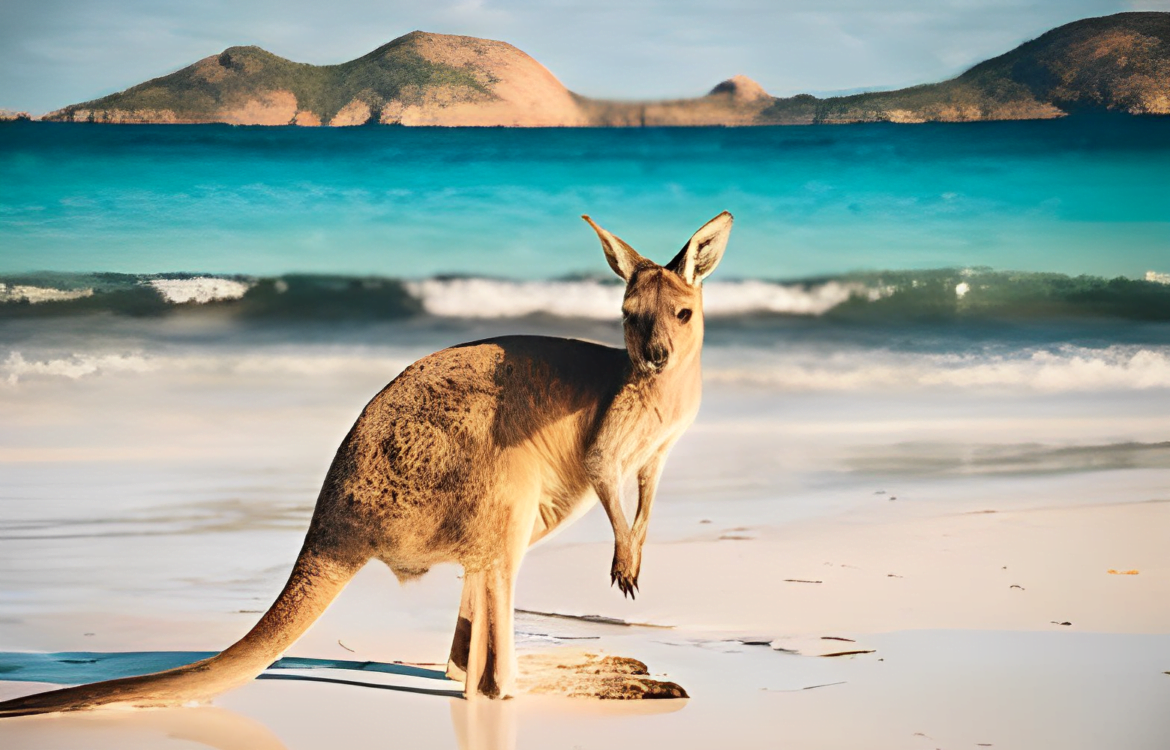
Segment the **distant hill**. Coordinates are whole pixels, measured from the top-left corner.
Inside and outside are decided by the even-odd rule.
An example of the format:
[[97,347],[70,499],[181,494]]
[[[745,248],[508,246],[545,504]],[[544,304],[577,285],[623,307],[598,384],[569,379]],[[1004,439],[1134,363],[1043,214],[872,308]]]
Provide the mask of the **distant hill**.
[[741,126],[762,124],[760,115],[777,100],[766,92],[759,84],[743,75],[737,75],[715,86],[705,97],[649,102],[627,102],[591,99],[578,96],[577,100],[591,125],[618,127],[641,126]]
[[573,96],[543,66],[510,44],[470,37],[433,34],[416,31],[394,40],[362,57],[339,65],[319,66],[293,62],[254,46],[233,47],[169,75],[103,98],[66,107],[41,119],[125,123],[224,123],[258,125],[360,125],[364,124],[557,126],[586,124]]
[[478,38],[411,32],[356,60],[331,67],[291,62],[257,47],[234,47],[181,70],[97,100],[69,106],[43,117],[48,120],[127,123],[221,123],[268,125],[359,125],[363,124],[521,126],[633,126],[806,124],[887,121],[904,123],[1053,118],[1084,109],[1114,110],[1138,114],[1170,114],[1170,12],[1139,12],[1087,19],[1062,26],[1005,54],[979,64],[953,80],[903,89],[820,99],[807,94],[777,99],[744,75],[722,82],[704,97],[656,102],[627,102],[593,99],[570,93],[546,68],[510,44]]
[[[1117,110],[1137,114],[1170,114],[1170,12],[1141,12],[1086,19],[1061,26],[1000,56],[980,63],[953,80],[887,92],[876,92],[814,101],[812,121],[828,123],[884,120],[902,122],[1030,119],[1058,117],[1076,110],[1093,109]],[[794,107],[792,99],[781,99],[761,117],[765,120],[789,120],[795,108],[803,118],[809,101]]]

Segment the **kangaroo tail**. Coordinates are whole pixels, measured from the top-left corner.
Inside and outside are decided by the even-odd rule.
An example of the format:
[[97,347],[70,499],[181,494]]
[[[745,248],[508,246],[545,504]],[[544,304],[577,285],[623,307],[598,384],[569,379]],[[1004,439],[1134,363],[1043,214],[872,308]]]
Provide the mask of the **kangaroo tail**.
[[306,543],[281,594],[248,634],[218,655],[186,666],[143,676],[117,679],[51,691],[0,702],[0,718],[57,712],[92,709],[101,706],[148,707],[172,706],[203,702],[221,693],[249,682],[280,657],[315,621],[362,566],[309,548]]

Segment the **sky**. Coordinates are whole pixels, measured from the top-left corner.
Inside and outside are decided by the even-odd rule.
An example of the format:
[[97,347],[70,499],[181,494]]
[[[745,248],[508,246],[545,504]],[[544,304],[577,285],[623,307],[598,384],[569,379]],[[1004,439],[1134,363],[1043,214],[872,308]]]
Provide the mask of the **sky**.
[[1061,24],[1082,18],[1133,10],[1170,10],[1170,0],[569,0],[189,0],[180,3],[155,0],[0,0],[0,108],[40,113],[112,93],[148,79],[170,73],[229,46],[253,44],[300,63],[331,64],[353,59],[413,29],[509,41],[544,64],[569,88],[589,97],[634,99],[698,96],[733,74],[747,74],[777,96],[899,87],[945,79]]

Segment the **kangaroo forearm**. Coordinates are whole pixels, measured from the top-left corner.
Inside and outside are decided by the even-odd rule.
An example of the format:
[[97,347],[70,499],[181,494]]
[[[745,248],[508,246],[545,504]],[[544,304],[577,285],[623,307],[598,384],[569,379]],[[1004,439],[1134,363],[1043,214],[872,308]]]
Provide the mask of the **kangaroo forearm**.
[[664,462],[665,455],[664,453],[657,456],[638,473],[639,495],[638,507],[631,531],[636,543],[640,546],[645,542],[652,507],[655,499]]
[[622,507],[620,485],[616,482],[601,484],[596,489],[600,502],[607,514],[613,531],[616,543],[620,545],[629,541],[631,534],[631,528]]
[[631,529],[631,533],[639,545],[644,541],[647,533],[651,510],[656,492],[656,482],[649,485],[640,487],[638,509]]

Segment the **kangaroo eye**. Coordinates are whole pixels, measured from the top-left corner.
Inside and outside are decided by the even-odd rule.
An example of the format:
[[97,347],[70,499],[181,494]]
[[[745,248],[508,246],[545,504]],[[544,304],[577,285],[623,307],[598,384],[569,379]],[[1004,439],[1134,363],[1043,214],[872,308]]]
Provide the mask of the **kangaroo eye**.
[[684,308],[678,311],[677,317],[683,324],[688,323],[692,316],[692,310]]

